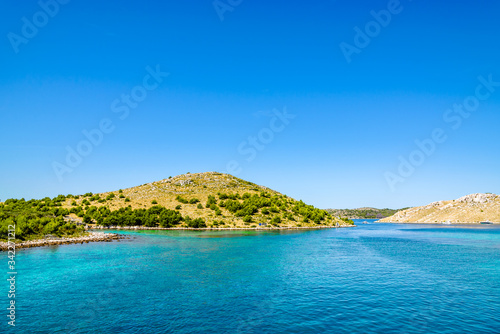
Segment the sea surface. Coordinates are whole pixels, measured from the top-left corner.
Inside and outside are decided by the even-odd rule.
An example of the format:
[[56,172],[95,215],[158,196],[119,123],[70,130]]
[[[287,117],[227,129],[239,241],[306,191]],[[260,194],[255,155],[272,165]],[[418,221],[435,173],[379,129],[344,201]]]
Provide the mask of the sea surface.
[[[67,245],[21,250],[16,253],[16,326],[13,332],[7,325],[7,282],[0,294],[3,312],[0,332],[33,333],[403,333],[500,333],[500,226],[482,225],[431,225],[363,223],[358,219],[357,227],[349,228],[297,231],[142,231],[125,233],[131,238],[120,242]],[[3,252],[5,278],[7,270],[7,254]]]

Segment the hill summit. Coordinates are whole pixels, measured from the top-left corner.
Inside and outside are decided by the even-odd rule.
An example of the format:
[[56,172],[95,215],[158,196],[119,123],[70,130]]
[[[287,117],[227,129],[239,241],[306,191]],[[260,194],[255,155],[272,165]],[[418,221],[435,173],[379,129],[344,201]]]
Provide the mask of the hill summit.
[[455,200],[434,202],[425,206],[415,207],[400,211],[392,216],[379,220],[381,222],[409,223],[413,222],[420,223],[440,223],[446,221],[453,223],[478,223],[486,221],[500,223],[500,195],[477,193],[464,196]]
[[84,223],[108,226],[117,226],[175,227],[180,228],[192,227],[235,228],[279,227],[283,228],[294,227],[345,226],[352,225],[351,221],[334,217],[326,211],[311,206],[270,189],[238,178],[231,175],[215,172],[207,172],[192,174],[188,173],[135,187],[97,194],[89,193],[77,196],[68,195],[62,207],[68,209],[74,219],[83,218]]

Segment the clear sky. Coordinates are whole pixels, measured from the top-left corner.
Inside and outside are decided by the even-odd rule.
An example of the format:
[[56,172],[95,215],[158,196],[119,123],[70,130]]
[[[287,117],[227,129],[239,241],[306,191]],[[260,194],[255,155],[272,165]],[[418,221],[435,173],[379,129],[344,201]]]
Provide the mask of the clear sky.
[[419,205],[478,192],[500,193],[500,1],[433,1],[427,0],[375,1],[343,0],[279,1],[244,0],[148,1],[43,0],[39,2],[6,0],[3,5],[0,23],[0,199],[53,197],[60,194],[109,191],[129,187],[188,172],[229,171],[241,178],[269,187],[322,208],[387,207],[394,208]]

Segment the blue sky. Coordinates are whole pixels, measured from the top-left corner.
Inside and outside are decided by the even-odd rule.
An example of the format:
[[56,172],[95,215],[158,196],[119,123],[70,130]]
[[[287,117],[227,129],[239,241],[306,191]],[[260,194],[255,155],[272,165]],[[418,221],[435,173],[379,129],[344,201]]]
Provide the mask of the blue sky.
[[[137,185],[188,172],[235,171],[238,177],[267,186],[322,208],[393,207],[415,206],[477,192],[500,193],[500,85],[500,36],[499,3],[494,1],[456,1],[451,4],[423,0],[379,1],[253,1],[221,0],[214,5],[213,1],[59,1],[41,1],[22,2],[7,0],[1,15],[0,74],[0,199],[53,197],[59,194],[109,191]],[[97,130],[104,119],[113,130],[95,138],[88,154],[70,167],[67,162],[68,147],[76,151],[90,142],[81,131]],[[122,96],[134,94],[140,99],[122,120]],[[454,105],[477,101],[466,116],[448,112]],[[427,153],[417,146],[416,141],[434,141]],[[436,143],[431,134],[440,128],[446,139]],[[346,57],[340,45],[348,45],[358,50]],[[410,164],[411,173],[401,172],[401,157]],[[356,44],[357,26],[365,36],[364,43]],[[169,72],[156,82],[150,71]],[[292,116],[284,122],[276,116],[285,112]],[[144,88],[144,79],[149,86],[158,85],[149,91]],[[249,137],[259,141],[253,148]]]

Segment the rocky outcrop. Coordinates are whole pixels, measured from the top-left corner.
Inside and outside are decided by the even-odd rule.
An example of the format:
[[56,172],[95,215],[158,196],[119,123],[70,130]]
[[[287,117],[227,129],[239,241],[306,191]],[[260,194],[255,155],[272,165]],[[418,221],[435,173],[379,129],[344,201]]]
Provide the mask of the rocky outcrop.
[[475,194],[472,194],[464,196],[456,200],[458,202],[472,204],[479,204],[488,203],[499,199],[500,197],[500,196],[499,196],[495,194],[486,194],[479,193]]

